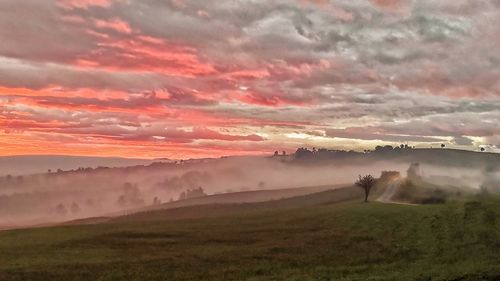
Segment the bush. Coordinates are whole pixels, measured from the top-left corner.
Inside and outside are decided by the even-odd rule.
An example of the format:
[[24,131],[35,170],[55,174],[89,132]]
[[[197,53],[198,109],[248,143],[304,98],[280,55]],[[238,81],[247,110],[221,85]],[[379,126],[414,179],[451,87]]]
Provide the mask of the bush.
[[442,204],[446,203],[446,199],[444,197],[432,196],[427,198],[421,199],[419,203],[422,204]]

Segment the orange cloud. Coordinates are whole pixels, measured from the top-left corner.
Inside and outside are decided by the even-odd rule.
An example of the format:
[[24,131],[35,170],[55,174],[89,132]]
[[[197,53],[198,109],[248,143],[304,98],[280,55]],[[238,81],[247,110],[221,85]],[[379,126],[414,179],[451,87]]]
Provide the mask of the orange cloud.
[[89,7],[95,6],[100,7],[107,7],[111,6],[112,2],[112,0],[58,0],[58,4],[62,7],[67,8],[65,9],[81,8],[85,9]]
[[370,0],[376,7],[384,11],[391,12],[400,12],[405,9],[408,8],[411,3],[411,0]]
[[132,33],[132,30],[128,23],[118,18],[113,18],[115,19],[107,20],[98,20],[100,19],[95,20],[95,25],[99,28],[105,28],[114,30],[118,32],[130,34],[128,33]]
[[[193,48],[171,43],[149,36],[133,36],[129,38],[117,38],[110,35],[102,36],[91,30],[87,30],[91,34],[97,34],[99,42],[96,49],[92,49],[90,53],[80,55],[76,61],[76,65],[85,68],[91,68],[108,69],[114,71],[140,71],[161,73],[169,75],[193,77],[199,75],[206,75],[215,73],[215,68],[210,64],[201,62],[197,54],[197,50]],[[101,22],[101,27],[108,27],[124,33],[130,33],[131,29],[126,23],[118,20],[113,22]]]
[[[298,141],[287,141],[283,135],[315,131],[328,132],[324,137],[393,141],[410,136],[417,141],[430,141],[426,136],[454,137],[454,131],[485,138],[497,132],[488,127],[497,124],[500,89],[498,63],[498,14],[486,5],[464,4],[448,1],[429,1],[419,7],[422,13],[411,13],[413,0],[332,1],[324,0],[270,1],[242,1],[236,6],[225,0],[217,2],[176,0],[152,1],[94,0],[18,1],[0,1],[0,33],[3,39],[0,45],[0,155],[33,153],[162,157],[188,157],[254,153],[277,149],[269,146],[275,141],[284,147],[296,145]],[[369,124],[383,124],[398,119],[398,125],[410,120],[420,120],[419,130],[410,125],[369,132]],[[451,129],[434,131],[428,123],[440,124]],[[444,118],[434,122],[427,121],[437,116]],[[327,131],[336,127],[349,129]]]

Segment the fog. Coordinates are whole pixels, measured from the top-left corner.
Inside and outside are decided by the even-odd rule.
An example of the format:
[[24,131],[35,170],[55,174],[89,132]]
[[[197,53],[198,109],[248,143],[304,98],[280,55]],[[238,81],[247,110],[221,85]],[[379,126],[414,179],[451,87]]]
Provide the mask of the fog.
[[[38,225],[90,217],[102,216],[140,209],[149,206],[191,197],[243,191],[291,188],[302,187],[352,185],[359,174],[372,174],[378,176],[384,170],[398,171],[405,175],[411,161],[368,160],[357,157],[336,161],[293,161],[292,157],[286,157],[234,157],[172,163],[162,163],[124,168],[112,168],[82,169],[21,176],[5,176],[0,178],[0,227],[6,228]],[[449,167],[422,164],[422,175],[427,179],[443,184],[456,185],[459,181],[461,186],[478,189],[485,183],[498,182],[498,169]]]
[[56,171],[59,169],[68,170],[76,169],[80,167],[89,167],[96,168],[100,166],[105,167],[124,167],[138,165],[147,165],[152,163],[156,160],[109,157],[94,157],[72,156],[46,155],[21,155],[19,156],[4,156],[0,157],[0,176],[11,175],[15,176],[41,173],[45,173],[49,170]]
[[500,188],[498,185],[500,177],[500,172],[498,169],[488,166],[474,168],[466,167],[448,167],[429,164],[425,165],[421,165],[420,174],[425,181],[441,186],[449,186],[467,188],[478,190],[484,187],[491,185],[495,182],[497,183],[496,187]]

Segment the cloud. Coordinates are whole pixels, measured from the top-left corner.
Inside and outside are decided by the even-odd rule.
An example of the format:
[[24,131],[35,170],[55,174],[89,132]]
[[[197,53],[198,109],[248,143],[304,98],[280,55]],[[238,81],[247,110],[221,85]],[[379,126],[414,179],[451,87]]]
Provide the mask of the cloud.
[[90,7],[107,7],[111,6],[112,2],[112,0],[57,0],[58,5],[65,8],[70,9],[78,8],[82,8],[86,9]]
[[457,145],[469,146],[473,145],[473,140],[469,138],[461,136],[458,136],[453,138],[452,142]]
[[378,8],[384,11],[393,12],[399,12],[404,9],[408,9],[412,3],[414,1],[410,0],[371,0],[372,3]]
[[326,136],[336,138],[358,139],[361,140],[376,140],[392,142],[400,143],[403,142],[438,142],[442,140],[437,138],[423,136],[413,135],[400,135],[383,133],[373,132],[369,129],[362,127],[351,127],[353,128],[339,129],[330,129],[326,130]]
[[[203,142],[218,151],[227,142],[233,143],[230,152],[253,145],[260,151],[280,144],[289,147],[298,144],[283,135],[325,131],[325,136],[307,139],[312,145],[329,143],[351,149],[368,148],[374,141],[388,143],[408,141],[422,144],[444,139],[467,146],[483,143],[497,143],[500,100],[500,8],[497,1],[433,0],[308,1],[304,0],[254,1],[203,1],[45,0],[13,1],[0,1],[0,122],[2,131],[21,132],[19,138],[43,142],[41,134],[55,133],[68,142],[114,145],[162,145],[162,151],[182,148],[197,155],[204,154],[203,149],[193,147]],[[181,128],[200,128],[187,133]]]
[[105,20],[95,20],[95,23],[96,27],[100,28],[109,29],[115,30],[115,31],[128,34],[132,33],[132,30],[129,24],[118,18],[117,18],[112,19],[107,21]]

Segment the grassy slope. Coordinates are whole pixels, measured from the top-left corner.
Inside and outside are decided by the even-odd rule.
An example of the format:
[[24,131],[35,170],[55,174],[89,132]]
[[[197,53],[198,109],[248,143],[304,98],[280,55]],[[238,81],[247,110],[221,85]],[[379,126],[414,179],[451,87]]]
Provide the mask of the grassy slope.
[[258,190],[236,192],[228,193],[216,194],[200,197],[187,199],[171,202],[164,203],[159,205],[150,206],[145,208],[137,209],[121,212],[122,213],[126,213],[142,211],[150,211],[164,209],[169,209],[185,207],[198,205],[219,204],[253,203],[302,196],[333,189],[345,187],[347,185],[326,185],[320,186],[300,187],[280,189]]
[[[0,280],[234,280],[498,280],[500,276],[500,223],[497,218],[500,213],[500,200],[491,200],[440,205],[410,206],[374,203],[366,204],[355,202],[304,204],[300,207],[274,210],[259,207],[253,212],[241,212],[231,216],[182,220],[155,220],[140,223],[131,216],[115,224],[73,226],[0,232]],[[312,202],[311,196],[296,200]],[[211,213],[208,208],[203,213]]]
[[[238,192],[227,194],[212,195],[208,196],[177,201],[130,211],[103,217],[94,217],[68,221],[61,225],[77,225],[113,222],[129,222],[134,221],[139,222],[157,220],[187,219],[224,216],[230,214],[253,212],[257,210],[269,210],[300,207],[351,200],[362,196],[362,191],[358,188],[351,186],[344,187],[336,186],[330,186],[331,190],[326,190],[328,186],[318,186],[314,187],[257,191]],[[265,198],[277,198],[273,199],[264,200]]]

